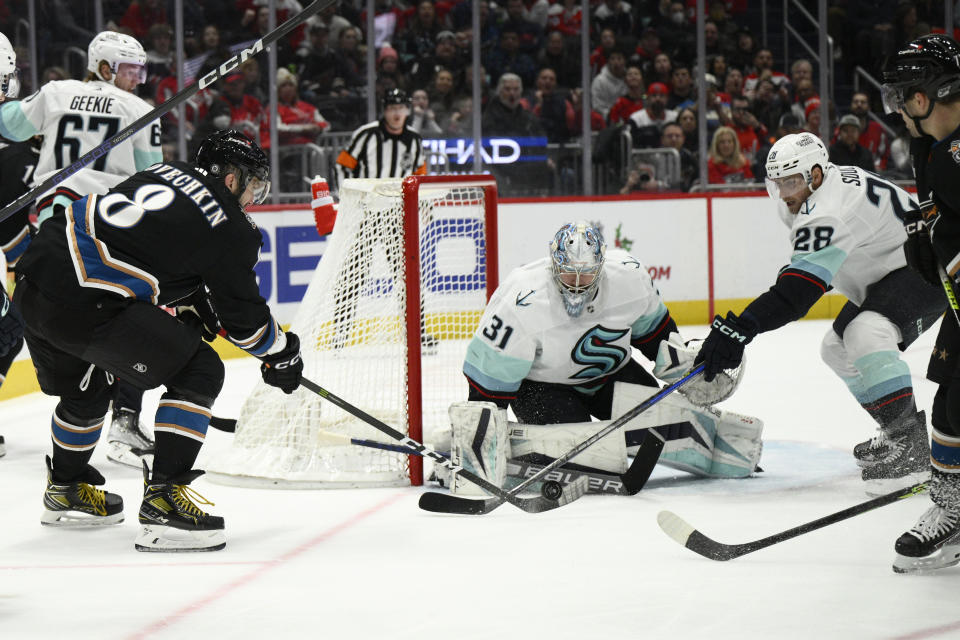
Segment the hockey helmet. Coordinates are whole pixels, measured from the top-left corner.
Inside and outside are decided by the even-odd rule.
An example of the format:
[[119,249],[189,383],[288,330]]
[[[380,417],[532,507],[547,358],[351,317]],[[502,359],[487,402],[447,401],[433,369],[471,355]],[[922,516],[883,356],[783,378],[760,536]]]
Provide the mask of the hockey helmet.
[[16,64],[16,56],[15,52],[6,36],[0,32],[0,93],[2,98],[16,98],[19,93],[20,84],[19,79],[19,73]]
[[551,265],[553,277],[561,293],[568,314],[573,317],[579,317],[584,305],[598,288],[602,277],[606,246],[600,231],[585,220],[566,224],[559,229],[550,245]]
[[395,88],[386,92],[382,100],[383,109],[390,105],[396,104],[409,106],[411,102],[409,95],[402,89]]
[[131,36],[111,31],[104,31],[95,36],[88,46],[88,54],[87,69],[98,78],[102,79],[99,70],[101,62],[107,62],[115,79],[121,69],[120,65],[136,65],[139,70],[137,85],[146,81],[146,54],[140,42]]
[[825,173],[830,159],[826,148],[820,138],[809,132],[803,132],[798,134],[788,134],[777,140],[768,153],[766,164],[767,176],[766,180],[767,190],[771,197],[777,199],[794,196],[812,183],[812,169],[818,165]]
[[[936,101],[960,93],[960,45],[951,37],[940,34],[928,34],[915,39],[889,59],[882,74],[882,95],[884,108],[887,113],[895,113],[902,109],[905,103],[913,93],[918,91],[924,93],[930,100],[930,111]],[[928,113],[917,117],[921,120],[929,116],[929,109]]]
[[254,186],[254,204],[260,204],[265,201],[270,189],[270,161],[259,145],[241,132],[234,130],[226,130],[213,133],[202,141],[196,156],[195,165],[213,176],[222,177],[234,172],[239,178],[239,193],[243,193],[252,182]]

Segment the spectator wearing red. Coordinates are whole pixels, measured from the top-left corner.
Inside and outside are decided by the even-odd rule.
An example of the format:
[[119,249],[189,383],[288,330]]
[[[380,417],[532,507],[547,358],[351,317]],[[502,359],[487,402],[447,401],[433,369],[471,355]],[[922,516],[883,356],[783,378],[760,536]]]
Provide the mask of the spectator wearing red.
[[740,149],[748,163],[754,163],[757,158],[757,152],[767,134],[767,130],[750,110],[750,102],[745,96],[733,96],[731,100],[731,127],[736,132]]
[[565,36],[579,36],[582,25],[582,4],[577,0],[564,0],[550,6],[547,16],[547,32],[559,32]]
[[648,85],[644,108],[632,114],[629,119],[632,129],[631,131],[635,146],[643,148],[656,147],[660,142],[663,126],[667,123],[675,121],[677,116],[677,111],[666,108],[669,91],[663,83],[655,82]]
[[168,23],[165,3],[160,0],[133,0],[120,20],[119,26],[129,28],[138,40],[144,41],[150,27],[155,24]]
[[612,126],[628,122],[630,116],[644,107],[643,100],[645,92],[645,84],[642,70],[639,64],[632,63],[627,66],[625,78],[627,92],[616,101],[610,110],[607,123]]
[[614,50],[610,52],[608,61],[599,75],[594,78],[591,85],[591,95],[592,105],[605,119],[618,98],[625,93],[627,88],[625,81],[626,62],[624,54],[620,51]]
[[616,33],[611,29],[603,29],[600,34],[600,45],[590,54],[590,64],[592,76],[597,77],[607,63],[608,56],[616,47]]
[[754,180],[754,175],[749,164],[741,153],[737,136],[735,131],[729,127],[721,126],[714,133],[708,155],[708,176],[710,184],[720,184],[748,182]]
[[805,109],[808,103],[811,99],[820,99],[811,79],[801,79],[794,87],[794,102],[791,108],[794,114],[801,119],[806,119]]
[[866,117],[870,110],[869,96],[862,92],[855,92],[851,99],[850,112],[859,119],[861,132],[859,136],[858,143],[870,152],[874,160],[875,170],[887,170],[890,154],[890,141],[885,131],[879,123]]
[[637,61],[641,63],[646,71],[652,71],[656,56],[661,53],[659,35],[655,29],[651,28],[647,28],[643,32],[634,53],[631,57],[631,61]]
[[277,113],[278,143],[282,146],[299,145],[315,142],[318,136],[330,126],[314,105],[299,99],[298,84],[297,77],[285,67],[277,70],[277,98],[278,102]]
[[246,93],[246,79],[242,72],[236,71],[229,74],[223,79],[221,93],[217,100],[229,105],[230,120],[228,128],[235,129],[260,142],[261,147],[265,149],[270,147],[269,126],[266,113],[261,102],[254,97]]
[[821,120],[820,116],[821,100],[815,97],[807,100],[804,112],[804,116],[806,124],[806,130],[819,137],[819,132]]
[[773,82],[776,87],[786,86],[789,81],[788,77],[783,73],[773,69],[773,54],[769,49],[761,48],[756,53],[753,60],[753,71],[746,78],[744,85],[744,91],[749,95],[754,95],[759,81],[764,78],[768,78]]

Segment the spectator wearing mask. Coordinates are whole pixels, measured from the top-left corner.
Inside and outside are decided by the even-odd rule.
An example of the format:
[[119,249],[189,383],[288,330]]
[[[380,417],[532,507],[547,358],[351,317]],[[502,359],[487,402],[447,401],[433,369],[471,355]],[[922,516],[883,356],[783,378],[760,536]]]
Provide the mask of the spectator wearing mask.
[[869,172],[874,172],[874,159],[869,151],[857,142],[861,134],[861,127],[859,118],[851,113],[842,117],[839,122],[836,142],[829,147],[829,159],[833,164],[847,166],[857,166]]

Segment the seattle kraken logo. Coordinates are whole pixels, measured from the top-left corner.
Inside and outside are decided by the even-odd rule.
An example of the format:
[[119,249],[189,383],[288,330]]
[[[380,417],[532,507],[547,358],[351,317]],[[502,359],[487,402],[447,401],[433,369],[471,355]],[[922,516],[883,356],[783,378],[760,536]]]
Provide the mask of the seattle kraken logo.
[[571,358],[576,364],[587,365],[571,377],[577,379],[591,379],[605,375],[617,369],[620,365],[629,355],[627,349],[611,344],[621,338],[628,333],[628,329],[618,330],[613,330],[597,325],[582,336],[571,352]]

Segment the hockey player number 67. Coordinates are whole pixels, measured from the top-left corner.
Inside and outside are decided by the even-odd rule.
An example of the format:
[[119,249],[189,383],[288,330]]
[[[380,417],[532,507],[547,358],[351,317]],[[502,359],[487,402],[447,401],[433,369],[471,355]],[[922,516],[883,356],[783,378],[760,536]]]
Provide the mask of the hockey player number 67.
[[166,208],[174,201],[175,193],[172,188],[162,185],[144,185],[135,192],[132,200],[120,193],[115,193],[99,198],[97,209],[100,218],[112,226],[123,228],[130,228],[136,225],[147,211],[158,211]]

